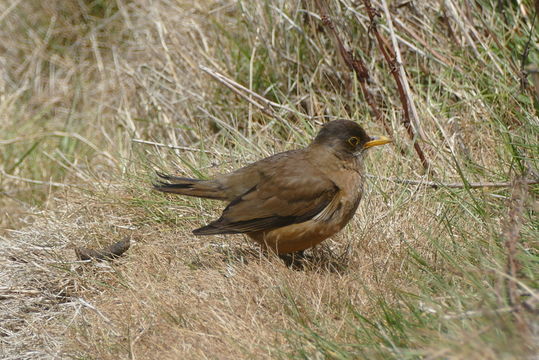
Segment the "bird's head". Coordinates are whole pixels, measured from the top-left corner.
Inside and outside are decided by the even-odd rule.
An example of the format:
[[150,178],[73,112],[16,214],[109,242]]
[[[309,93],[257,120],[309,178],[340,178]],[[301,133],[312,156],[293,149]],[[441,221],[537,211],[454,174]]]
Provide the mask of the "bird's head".
[[354,122],[349,120],[335,120],[325,124],[314,139],[313,144],[329,147],[338,154],[357,156],[361,154],[367,149],[372,147],[386,144],[392,141],[388,138],[383,136],[373,137],[369,136],[361,126]]

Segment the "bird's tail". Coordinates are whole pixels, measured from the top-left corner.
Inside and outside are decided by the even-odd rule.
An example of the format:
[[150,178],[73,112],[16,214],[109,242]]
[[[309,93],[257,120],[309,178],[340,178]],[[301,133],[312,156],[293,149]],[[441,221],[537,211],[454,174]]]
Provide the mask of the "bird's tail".
[[164,192],[173,193],[190,196],[206,198],[222,200],[226,199],[222,186],[216,180],[203,180],[172,176],[157,172],[156,174],[160,179],[155,183],[153,185],[156,190]]

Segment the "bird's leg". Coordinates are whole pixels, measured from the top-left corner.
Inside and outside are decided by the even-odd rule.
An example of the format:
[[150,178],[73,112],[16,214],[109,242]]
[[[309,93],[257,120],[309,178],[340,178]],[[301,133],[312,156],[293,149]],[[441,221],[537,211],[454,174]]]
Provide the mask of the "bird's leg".
[[303,250],[292,253],[282,254],[278,255],[280,259],[284,262],[287,267],[296,268],[303,268],[304,263],[303,260],[305,260],[305,252],[306,251]]

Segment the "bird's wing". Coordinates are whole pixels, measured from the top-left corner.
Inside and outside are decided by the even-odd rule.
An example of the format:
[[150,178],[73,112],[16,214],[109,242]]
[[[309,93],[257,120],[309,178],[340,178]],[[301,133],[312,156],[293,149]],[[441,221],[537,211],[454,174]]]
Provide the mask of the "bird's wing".
[[203,235],[252,232],[272,229],[306,221],[318,215],[326,213],[328,207],[334,208],[338,206],[339,188],[321,172],[312,166],[297,166],[298,164],[288,158],[287,162],[270,164],[259,170],[259,182],[249,190],[234,199],[227,207],[220,218],[206,226],[194,231],[195,234]]

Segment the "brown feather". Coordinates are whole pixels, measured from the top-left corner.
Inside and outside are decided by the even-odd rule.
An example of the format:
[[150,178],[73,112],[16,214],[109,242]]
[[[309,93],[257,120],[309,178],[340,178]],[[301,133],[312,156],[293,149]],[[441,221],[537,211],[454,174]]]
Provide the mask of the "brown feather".
[[325,125],[311,144],[306,148],[277,154],[254,163],[228,174],[218,175],[212,180],[199,180],[158,174],[162,180],[154,185],[157,190],[185,195],[230,201],[219,219],[192,232],[197,235],[244,233],[264,247],[279,253],[284,253],[302,250],[314,246],[342,229],[352,217],[361,199],[364,180],[363,173],[362,152],[368,148],[386,143],[388,139],[373,141],[360,126],[350,120],[336,120]]

